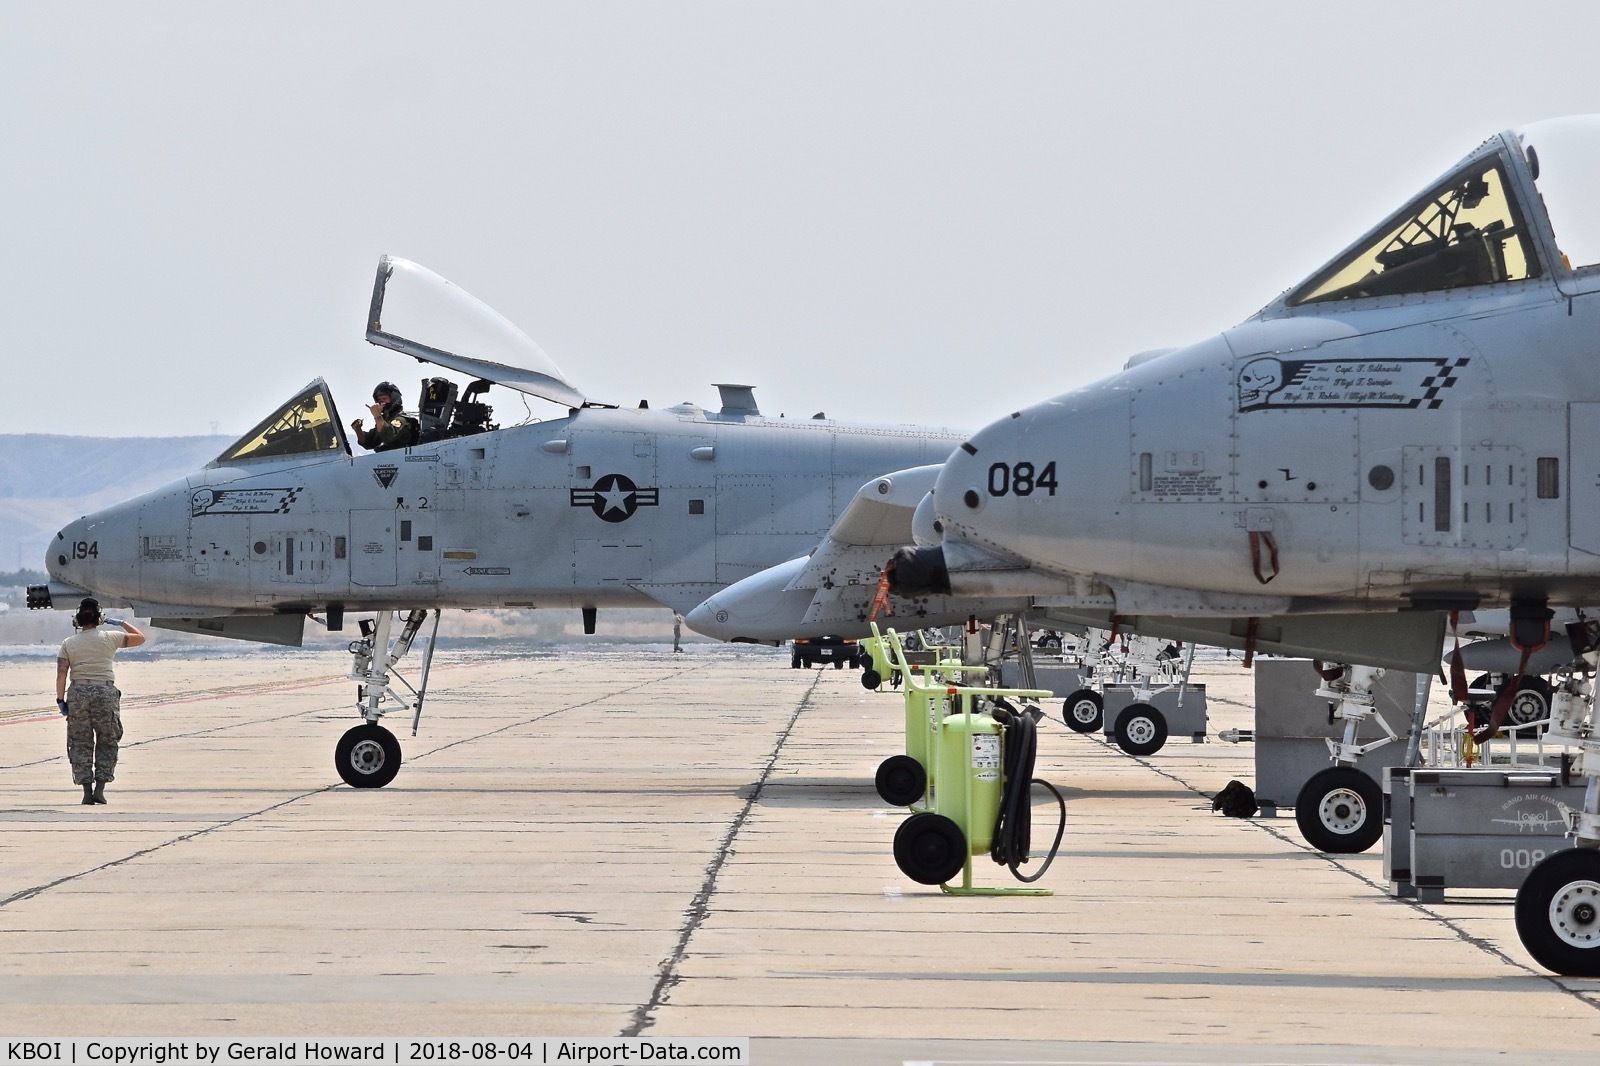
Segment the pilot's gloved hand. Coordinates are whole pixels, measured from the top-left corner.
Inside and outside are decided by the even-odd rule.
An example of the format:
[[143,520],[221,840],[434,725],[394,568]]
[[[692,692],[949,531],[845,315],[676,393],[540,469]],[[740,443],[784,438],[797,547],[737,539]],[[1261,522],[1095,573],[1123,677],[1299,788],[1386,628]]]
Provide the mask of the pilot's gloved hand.
[[364,432],[364,419],[358,418],[351,423],[352,428],[358,433]]
[[68,715],[68,704],[63,700],[57,700],[56,705],[60,714],[64,716]]

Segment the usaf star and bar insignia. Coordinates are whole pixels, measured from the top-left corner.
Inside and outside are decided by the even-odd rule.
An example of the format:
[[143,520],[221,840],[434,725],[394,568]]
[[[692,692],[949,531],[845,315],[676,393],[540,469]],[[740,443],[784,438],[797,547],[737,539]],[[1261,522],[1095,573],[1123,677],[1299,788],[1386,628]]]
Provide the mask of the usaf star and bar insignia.
[[620,523],[633,516],[639,507],[659,506],[659,488],[640,488],[627,476],[619,474],[607,474],[600,477],[590,489],[570,489],[570,506],[575,507],[588,507],[602,520],[611,523]]

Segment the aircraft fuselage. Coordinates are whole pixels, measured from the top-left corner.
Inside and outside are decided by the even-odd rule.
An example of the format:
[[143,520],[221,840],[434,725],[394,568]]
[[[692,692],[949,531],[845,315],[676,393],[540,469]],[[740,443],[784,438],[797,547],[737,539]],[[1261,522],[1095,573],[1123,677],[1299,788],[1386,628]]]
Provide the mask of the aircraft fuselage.
[[961,438],[949,431],[712,414],[688,405],[666,410],[586,408],[554,420],[353,457],[341,451],[210,466],[187,479],[69,524],[52,544],[46,563],[54,579],[157,614],[195,607],[282,613],[338,605],[351,610],[418,608],[668,606],[685,612],[725,585],[813,548],[862,483],[885,471],[941,460]]
[[1259,318],[1198,344],[1152,359],[1097,384],[1036,404],[979,432],[948,461],[934,496],[945,534],[1060,574],[1089,577],[1121,591],[1121,611],[1170,609],[1160,589],[1286,598],[1288,610],[1386,609],[1439,602],[1502,604],[1517,596],[1586,605],[1600,592],[1600,433],[1600,294],[1570,299],[1552,286],[1527,283],[1495,293],[1444,294],[1405,307]]

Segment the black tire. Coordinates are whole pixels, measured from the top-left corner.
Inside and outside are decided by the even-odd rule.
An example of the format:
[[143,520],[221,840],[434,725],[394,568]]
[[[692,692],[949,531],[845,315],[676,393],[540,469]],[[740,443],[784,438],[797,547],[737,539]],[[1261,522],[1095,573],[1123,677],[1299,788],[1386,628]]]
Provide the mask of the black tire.
[[347,731],[338,741],[335,751],[335,767],[341,779],[354,788],[380,788],[391,782],[398,772],[402,761],[400,744],[393,734],[383,726],[373,723],[364,723]]
[[1163,747],[1168,737],[1168,727],[1164,717],[1159,710],[1149,704],[1133,703],[1122,710],[1114,725],[1114,735],[1116,742],[1126,753],[1138,757],[1152,755]]
[[903,754],[889,757],[880,764],[875,776],[875,787],[880,797],[892,806],[907,806],[916,803],[925,796],[927,784],[927,774],[921,763],[911,756]]
[[901,824],[895,835],[893,849],[895,860],[901,871],[912,880],[923,885],[938,885],[946,883],[962,872],[968,858],[967,844],[964,835],[958,825],[948,817],[930,812],[924,812],[913,815]]
[[1532,869],[1517,893],[1514,908],[1516,930],[1524,947],[1540,965],[1559,975],[1573,977],[1600,977],[1600,852],[1589,848],[1574,847],[1551,854]]
[[1525,676],[1520,681],[1516,695],[1512,698],[1505,722],[1505,728],[1524,727],[1548,718],[1551,710],[1552,692],[1551,685],[1540,676]]
[[1041,650],[1052,652],[1060,652],[1062,648],[1062,640],[1058,637],[1053,637],[1047,636],[1040,639],[1038,646]]
[[791,659],[791,669],[802,669],[802,656],[797,652],[792,652]]
[[1366,773],[1352,767],[1329,767],[1312,776],[1298,793],[1295,804],[1296,821],[1305,840],[1320,852],[1331,854],[1353,854],[1367,851],[1381,838],[1383,826],[1382,787]]
[[1080,733],[1091,733],[1100,731],[1103,726],[1103,699],[1101,694],[1091,689],[1079,689],[1067,697],[1063,704],[1063,720],[1070,729]]
[[833,667],[837,670],[844,669],[846,663],[844,659],[838,658],[833,659]]
[[882,685],[882,677],[874,670],[869,667],[862,671],[860,678],[861,683],[863,687],[869,690],[876,690]]

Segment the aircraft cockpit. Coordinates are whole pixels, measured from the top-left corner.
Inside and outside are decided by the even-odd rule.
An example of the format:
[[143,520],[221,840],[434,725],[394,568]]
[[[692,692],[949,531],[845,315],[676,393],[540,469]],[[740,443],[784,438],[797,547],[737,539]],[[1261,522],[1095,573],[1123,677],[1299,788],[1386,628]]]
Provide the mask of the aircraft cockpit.
[[319,378],[305,387],[221,453],[211,465],[218,466],[263,459],[302,456],[348,454],[350,448],[325,382]]
[[1542,274],[1540,259],[1499,156],[1478,157],[1394,215],[1374,235],[1354,245],[1289,297],[1288,306],[1439,291],[1524,279]]
[[[1287,308],[1374,298],[1445,292],[1556,275],[1564,283],[1582,272],[1600,273],[1600,215],[1591,192],[1600,176],[1600,115],[1545,121],[1492,138],[1443,178],[1283,298]],[[1548,218],[1556,243],[1552,246],[1543,224]]]

